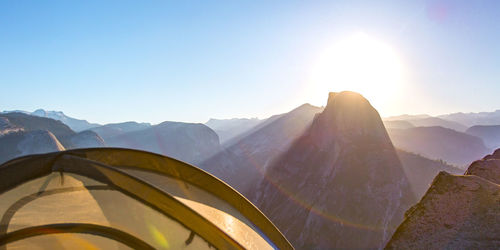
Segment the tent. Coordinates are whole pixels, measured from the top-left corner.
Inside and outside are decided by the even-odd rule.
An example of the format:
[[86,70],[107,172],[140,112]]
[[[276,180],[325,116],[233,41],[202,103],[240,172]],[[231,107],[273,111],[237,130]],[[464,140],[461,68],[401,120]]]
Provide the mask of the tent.
[[259,210],[240,194],[222,181],[202,170],[177,160],[153,153],[129,149],[107,148],[73,150],[21,157],[0,165],[0,249],[36,248],[51,249],[69,248],[136,249],[205,249],[209,248],[228,249],[292,249],[291,245],[279,231]]

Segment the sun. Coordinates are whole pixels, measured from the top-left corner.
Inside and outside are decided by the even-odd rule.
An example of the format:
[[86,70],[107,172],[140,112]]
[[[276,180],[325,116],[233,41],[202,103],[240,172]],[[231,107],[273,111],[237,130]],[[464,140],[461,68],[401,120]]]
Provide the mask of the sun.
[[312,97],[324,103],[326,92],[337,92],[346,90],[358,92],[370,100],[374,106],[385,106],[390,104],[398,95],[402,90],[404,86],[405,71],[402,63],[396,51],[389,45],[381,41],[362,33],[357,33],[335,43],[321,54],[315,63],[311,73],[311,78],[308,84]]

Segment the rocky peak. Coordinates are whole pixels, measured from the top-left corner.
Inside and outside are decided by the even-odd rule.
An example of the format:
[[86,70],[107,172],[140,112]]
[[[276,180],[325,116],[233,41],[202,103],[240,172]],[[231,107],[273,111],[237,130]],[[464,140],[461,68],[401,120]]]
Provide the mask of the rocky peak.
[[488,155],[483,159],[500,159],[500,148],[499,148],[495,150],[493,154],[489,155]]
[[78,133],[70,137],[69,141],[71,142],[71,147],[74,148],[87,148],[100,147],[104,147],[105,143],[103,139],[95,132],[90,130],[86,130]]
[[64,146],[59,142],[55,135],[48,131],[44,130],[33,130],[35,131],[30,131],[23,134],[23,139],[17,144],[17,148],[22,152],[21,155],[35,154],[42,153],[50,152],[61,151],[65,150]]
[[353,92],[329,93],[328,103],[323,112],[316,115],[310,127],[282,154],[267,167],[264,178],[250,197],[291,240],[296,248],[378,248],[383,246],[402,219],[405,209],[415,201],[402,167],[378,113],[363,96]]
[[22,128],[18,127],[13,124],[5,117],[0,117],[0,136],[2,136],[11,133],[20,131],[24,130]]
[[0,117],[0,130],[12,128],[14,127],[7,118],[3,117]]
[[32,114],[37,116],[41,116],[43,117],[47,116],[47,112],[43,109],[39,109],[35,110]]
[[500,149],[497,149],[492,155],[488,155],[482,159],[474,162],[471,164],[465,173],[465,175],[475,175],[481,177],[497,184],[500,184]]
[[311,131],[315,131],[316,134],[312,135],[315,141],[328,144],[331,139],[334,138],[348,142],[352,142],[361,138],[364,140],[373,140],[382,145],[392,147],[391,143],[382,121],[377,111],[371,105],[368,100],[356,92],[344,91],[339,93],[333,92],[329,93],[328,101],[324,111],[316,116]]

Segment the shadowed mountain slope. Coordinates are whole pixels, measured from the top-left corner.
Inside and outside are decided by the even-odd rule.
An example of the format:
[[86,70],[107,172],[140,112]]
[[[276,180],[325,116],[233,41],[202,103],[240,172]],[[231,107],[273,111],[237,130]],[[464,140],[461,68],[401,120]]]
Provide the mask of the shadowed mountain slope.
[[405,173],[409,180],[411,188],[417,198],[421,198],[425,193],[428,189],[436,175],[441,171],[446,171],[453,174],[461,174],[465,171],[447,164],[446,162],[438,160],[432,160],[413,153],[397,149],[397,153],[400,160],[403,166]]
[[413,120],[406,120],[415,126],[418,127],[431,127],[438,126],[446,128],[455,130],[460,132],[464,132],[467,128],[466,126],[456,122],[443,119],[435,117],[427,117],[429,118],[425,118]]
[[39,130],[25,131],[22,130],[10,133],[0,136],[0,164],[14,158],[19,157],[24,155],[45,153],[59,151],[65,150],[63,146],[51,132],[43,130]]
[[311,123],[315,115],[323,109],[308,104],[304,104],[293,110],[287,113],[273,116],[267,119],[250,130],[231,140],[224,145],[225,149],[209,159],[203,162],[200,166],[223,180],[245,195],[250,194],[263,176],[263,173],[270,162],[277,156],[286,151],[292,142],[297,138],[302,135]]
[[235,118],[231,119],[211,119],[204,124],[212,129],[218,134],[221,144],[222,144],[251,129],[263,121],[256,118],[246,119],[248,118]]
[[89,130],[85,130],[74,135],[69,138],[70,143],[72,148],[85,148],[102,147],[106,146],[106,145],[104,141],[96,132]]
[[284,233],[296,248],[378,248],[383,246],[397,226],[402,221],[404,212],[415,200],[402,166],[378,113],[362,95],[352,92],[330,93],[327,105],[323,112],[316,115],[311,125],[302,136],[293,142],[290,148],[270,164],[265,173],[266,177],[252,193],[250,197],[257,205]]
[[475,125],[477,126],[473,126],[466,130],[466,133],[471,135],[476,136],[482,139],[487,147],[492,148],[499,148],[500,146],[500,125]]
[[419,154],[431,159],[440,159],[457,166],[463,168],[475,160],[483,156],[489,151],[480,138],[450,129],[441,127],[418,127],[406,129],[388,129],[389,135],[395,147],[411,152]]

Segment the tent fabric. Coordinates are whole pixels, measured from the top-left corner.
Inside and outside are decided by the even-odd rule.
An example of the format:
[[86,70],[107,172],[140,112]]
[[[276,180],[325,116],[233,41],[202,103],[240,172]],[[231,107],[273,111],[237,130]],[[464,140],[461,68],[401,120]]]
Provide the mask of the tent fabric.
[[22,229],[9,234],[0,241],[0,244],[5,244],[30,237],[41,235],[65,233],[83,233],[99,235],[123,243],[133,249],[155,249],[143,241],[131,235],[116,229],[93,224],[75,223],[65,223],[63,224],[54,224],[32,227]]
[[[40,155],[24,156],[0,165],[0,247],[10,247],[23,242],[38,241],[53,244],[55,239],[63,245],[68,243],[68,239],[82,239],[89,244],[105,244],[106,248],[122,249],[129,247],[136,248],[129,244],[141,244],[155,248],[182,248],[201,249],[205,248],[240,249],[270,249],[274,248],[291,249],[291,245],[279,231],[261,212],[239,193],[220,180],[200,169],[177,160],[156,154],[136,150],[112,148],[98,148],[94,149],[79,149]],[[47,235],[36,234],[47,230],[60,232]],[[130,240],[126,242],[115,240],[118,234]],[[27,234],[24,238],[18,235]],[[93,234],[91,228],[97,230]]]
[[[2,209],[5,210],[2,220],[9,228],[1,228],[6,231],[7,237],[12,233],[29,227],[35,227],[61,223],[83,223],[103,226],[120,230],[143,240],[156,249],[166,248],[177,249],[181,248],[194,249],[202,249],[210,247],[208,243],[195,234],[188,245],[181,241],[191,238],[191,231],[176,221],[145,204],[113,188],[83,176],[67,173],[61,176],[58,172],[27,182],[14,189],[2,194]],[[122,249],[124,248],[111,241],[90,243],[103,249]],[[29,191],[32,201],[24,202],[26,196],[13,203],[21,191]],[[45,249],[54,249],[52,241],[39,241],[38,245],[46,246]],[[88,239],[80,234],[70,237],[79,240],[76,242],[84,242]],[[67,241],[67,234],[53,236],[63,243]],[[3,204],[12,204],[7,209],[3,208]],[[29,248],[24,244],[24,249]]]

